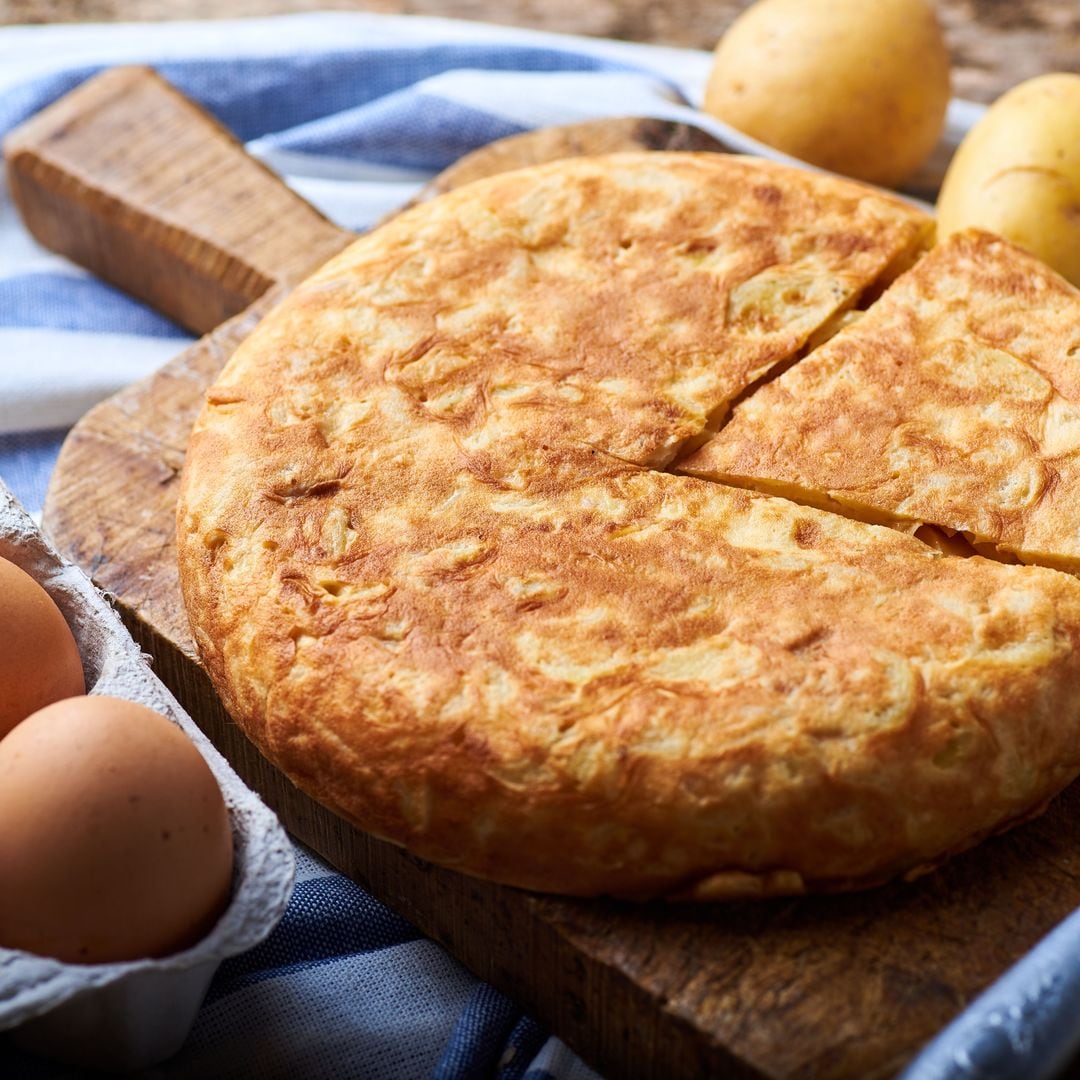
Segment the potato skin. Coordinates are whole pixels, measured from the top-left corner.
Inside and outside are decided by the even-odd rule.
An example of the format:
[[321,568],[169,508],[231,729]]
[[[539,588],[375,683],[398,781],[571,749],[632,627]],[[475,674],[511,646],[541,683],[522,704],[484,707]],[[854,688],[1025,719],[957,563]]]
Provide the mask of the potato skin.
[[760,0],[738,17],[718,44],[704,103],[705,110],[765,143],[818,166],[862,180],[887,186],[898,185],[924,161],[939,140],[950,95],[949,53],[932,7],[924,0]]
[[1080,75],[1059,73],[1037,77],[1015,87],[998,100],[964,140],[948,169],[938,202],[939,238],[973,226],[997,233],[1031,251],[1073,283],[1080,285]]

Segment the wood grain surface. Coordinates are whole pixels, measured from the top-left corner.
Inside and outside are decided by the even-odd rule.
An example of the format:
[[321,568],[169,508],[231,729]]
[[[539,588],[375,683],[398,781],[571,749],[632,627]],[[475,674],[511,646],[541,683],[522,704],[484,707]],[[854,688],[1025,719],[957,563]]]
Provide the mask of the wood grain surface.
[[[14,171],[30,219],[63,220],[65,202],[76,224],[87,211],[97,215],[104,241],[130,220],[143,222],[142,239],[167,237],[172,255],[151,242],[128,253],[152,268],[179,252],[217,250],[217,257],[196,261],[203,289],[235,262],[256,262],[274,282],[264,296],[151,377],[96,407],[74,430],[63,450],[48,497],[45,524],[64,551],[115,596],[125,620],[160,674],[244,777],[278,811],[289,830],[383,899],[482,977],[516,998],[602,1072],[612,1077],[728,1076],[875,1077],[891,1075],[941,1026],[1080,902],[1080,785],[1074,785],[1041,820],[988,843],[920,882],[853,895],[695,908],[563,900],[481,882],[430,866],[345,824],[297,790],[259,755],[224,714],[195,658],[179,597],[173,555],[174,488],[190,426],[206,385],[263,311],[305,267],[298,254],[274,270],[272,256],[208,238],[231,236],[231,203],[218,203],[225,220],[216,226],[195,186],[190,207],[180,195],[169,203],[169,231],[149,228],[162,215],[145,180],[89,153],[117,122],[139,122],[146,131],[202,131],[222,161],[243,151],[183,100],[142,75],[120,73],[143,88],[123,95],[140,113],[125,120],[113,109],[114,94],[89,90],[56,122],[45,116],[15,139]],[[602,149],[686,147],[692,136],[675,125],[630,120],[540,133],[479,152],[434,186],[533,161]],[[141,143],[148,176],[166,167],[170,143]],[[262,172],[248,174],[259,193],[277,181]],[[331,247],[347,238],[339,233],[325,240]]]
[[[102,21],[237,17],[332,9],[444,16],[634,41],[711,49],[734,17],[750,0],[0,0],[0,23],[67,21]],[[958,95],[987,102],[1024,78],[1050,70],[1080,71],[1080,5],[1073,0],[938,0],[936,5],[947,33],[954,64],[954,90]]]
[[[278,281],[297,280],[343,248],[351,237],[285,186],[262,164],[247,155],[230,133],[145,68],[124,67],[104,73],[10,135],[4,144],[11,197],[36,239],[165,314],[193,332],[203,335],[247,308]],[[109,175],[119,195],[95,185],[98,175]]]

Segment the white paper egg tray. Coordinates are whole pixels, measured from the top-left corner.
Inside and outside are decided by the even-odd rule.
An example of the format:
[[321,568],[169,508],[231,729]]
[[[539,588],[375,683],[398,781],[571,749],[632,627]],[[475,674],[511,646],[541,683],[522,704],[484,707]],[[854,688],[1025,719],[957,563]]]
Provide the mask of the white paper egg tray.
[[[276,817],[244,784],[161,683],[103,595],[78,568],[60,558],[0,480],[0,555],[29,572],[48,592],[68,620],[81,653],[88,692],[126,698],[163,714],[184,730],[207,761],[222,790],[233,829],[235,860],[232,900],[214,929],[194,947],[166,958],[94,965],[74,965],[0,947],[0,1031],[12,1029],[12,1037],[22,1048],[81,1066],[129,1070],[145,1067],[176,1053],[188,1034],[209,983],[222,960],[245,951],[262,941],[279,921],[292,891],[294,864],[291,844]],[[19,889],[18,881],[2,881],[0,888]],[[0,648],[4,634],[13,632],[0,627]]]

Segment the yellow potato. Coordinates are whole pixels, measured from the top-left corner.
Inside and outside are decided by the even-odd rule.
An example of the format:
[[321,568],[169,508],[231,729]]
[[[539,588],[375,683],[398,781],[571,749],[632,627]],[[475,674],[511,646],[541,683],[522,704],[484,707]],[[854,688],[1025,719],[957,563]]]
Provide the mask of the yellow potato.
[[938,203],[939,238],[973,225],[999,234],[1030,250],[1075,284],[1080,285],[1080,74],[1051,74],[1035,78],[1016,87],[999,99],[962,142],[947,172]]
[[705,110],[758,140],[831,171],[887,186],[899,184],[925,160],[940,138],[950,94],[949,55],[932,7],[924,0],[760,0],[735,20],[717,47],[704,102]]

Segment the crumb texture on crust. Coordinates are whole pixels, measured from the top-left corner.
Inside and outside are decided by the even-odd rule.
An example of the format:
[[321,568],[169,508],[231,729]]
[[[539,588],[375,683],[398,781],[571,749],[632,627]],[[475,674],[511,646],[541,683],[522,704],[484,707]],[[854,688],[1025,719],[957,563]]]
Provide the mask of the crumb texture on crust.
[[971,230],[948,239],[888,290],[872,309],[807,358],[740,404],[718,436],[678,465],[680,472],[783,493],[814,505],[842,507],[865,519],[931,523],[1029,563],[1080,571],[1080,345],[1080,292],[1038,260],[1005,240]]
[[227,708],[256,744],[303,789],[362,827],[444,865],[518,885],[573,894],[763,896],[889,876],[925,864],[1037,806],[1080,771],[1080,583],[1053,571],[944,557],[911,537],[777,499],[657,470],[766,369],[784,361],[926,235],[922,215],[856,185],[719,155],[643,154],[576,160],[484,180],[408,212],[336,257],[270,316],[234,356],[209,396],[190,446],[178,517],[181,578],[196,642]]

